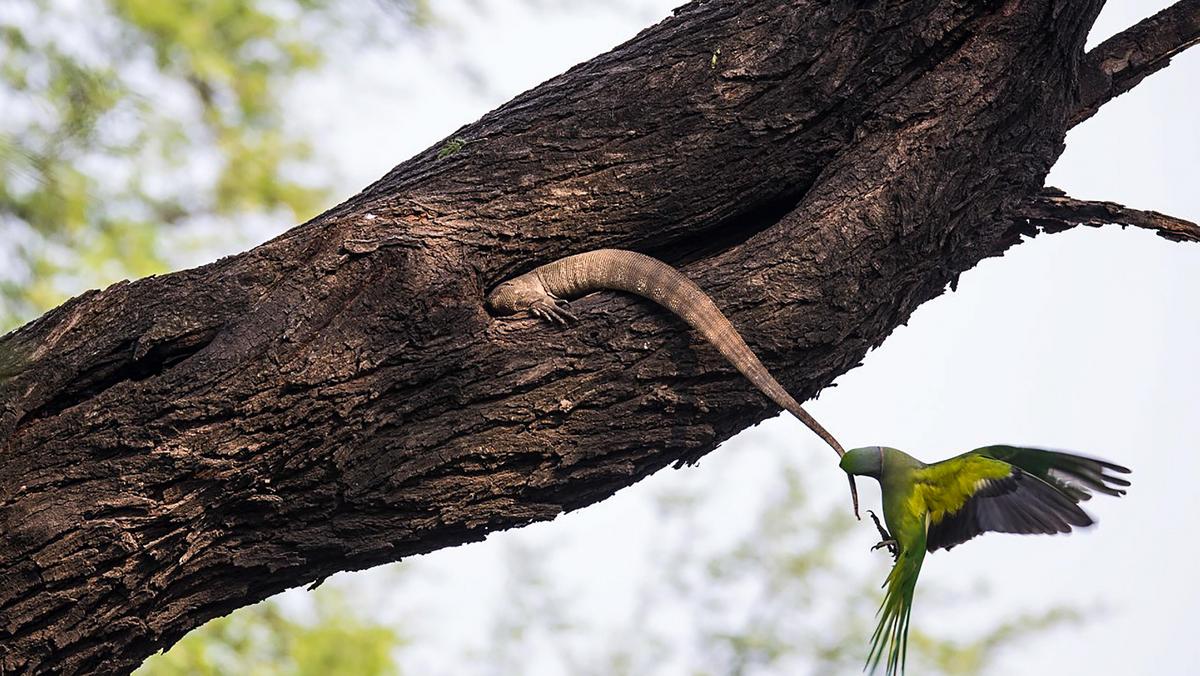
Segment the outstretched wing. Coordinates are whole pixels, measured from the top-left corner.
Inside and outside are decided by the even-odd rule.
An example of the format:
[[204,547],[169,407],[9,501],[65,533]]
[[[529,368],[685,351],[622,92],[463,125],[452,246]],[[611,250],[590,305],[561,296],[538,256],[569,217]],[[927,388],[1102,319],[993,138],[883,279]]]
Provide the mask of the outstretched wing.
[[[1000,532],[1026,534],[1049,534],[1069,532],[1073,527],[1090,526],[1094,520],[1076,504],[1090,498],[1092,491],[1121,496],[1129,482],[1112,474],[1116,472],[1129,473],[1128,469],[1108,462],[1061,452],[1008,446],[988,446],[918,470],[918,481],[949,486],[951,491],[962,494],[962,499],[939,510],[931,508],[926,547],[931,552],[939,548],[949,549],[984,532]],[[986,476],[978,476],[980,467],[987,467]]]
[[1077,502],[1091,499],[1093,491],[1113,496],[1123,495],[1130,482],[1113,473],[1130,474],[1129,468],[1102,460],[1058,451],[1001,445],[980,448],[970,452],[1006,462],[1054,486]]

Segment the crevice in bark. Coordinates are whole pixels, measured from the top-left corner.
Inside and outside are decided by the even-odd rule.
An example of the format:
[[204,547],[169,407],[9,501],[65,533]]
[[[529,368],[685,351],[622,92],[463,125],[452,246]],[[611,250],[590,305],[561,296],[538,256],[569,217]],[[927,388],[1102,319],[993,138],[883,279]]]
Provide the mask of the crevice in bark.
[[94,398],[110,388],[126,382],[137,382],[159,375],[204,348],[216,333],[211,331],[192,334],[186,334],[172,338],[170,342],[157,344],[147,348],[135,339],[119,343],[107,358],[98,360],[89,365],[88,370],[81,373],[60,394],[28,412],[16,422],[17,426],[44,418],[53,417],[74,406]]
[[803,196],[802,194],[789,194],[765,200],[708,232],[705,237],[693,237],[671,243],[651,244],[646,247],[645,253],[678,266],[699,260],[732,248],[775,225],[787,215],[795,210]]

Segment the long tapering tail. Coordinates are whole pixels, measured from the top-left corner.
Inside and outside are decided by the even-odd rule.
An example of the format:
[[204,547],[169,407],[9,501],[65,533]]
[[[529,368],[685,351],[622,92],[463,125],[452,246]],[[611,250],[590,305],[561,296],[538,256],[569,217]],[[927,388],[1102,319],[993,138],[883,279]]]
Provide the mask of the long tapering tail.
[[907,652],[907,636],[915,587],[925,554],[924,545],[907,548],[901,552],[885,583],[886,593],[879,610],[879,623],[871,639],[871,650],[864,670],[874,673],[880,662],[884,660],[886,676],[903,675]]

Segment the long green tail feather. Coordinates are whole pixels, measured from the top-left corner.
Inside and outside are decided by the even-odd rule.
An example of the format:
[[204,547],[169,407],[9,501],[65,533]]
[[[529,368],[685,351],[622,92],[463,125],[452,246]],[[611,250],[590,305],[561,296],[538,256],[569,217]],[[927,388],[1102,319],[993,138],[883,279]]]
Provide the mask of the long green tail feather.
[[886,653],[885,667],[887,676],[893,676],[903,673],[907,655],[907,636],[915,586],[925,554],[924,546],[908,548],[901,553],[885,583],[886,594],[878,612],[880,621],[871,639],[871,650],[864,670],[874,672]]

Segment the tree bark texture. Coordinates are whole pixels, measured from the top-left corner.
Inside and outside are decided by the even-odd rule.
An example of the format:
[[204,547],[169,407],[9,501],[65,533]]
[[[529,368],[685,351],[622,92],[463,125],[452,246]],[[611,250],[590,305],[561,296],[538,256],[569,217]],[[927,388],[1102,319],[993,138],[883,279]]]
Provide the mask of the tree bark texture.
[[[465,542],[594,503],[670,464],[694,462],[728,437],[778,411],[670,314],[636,299],[601,293],[573,304],[583,320],[565,331],[529,319],[495,320],[482,302],[493,284],[559,257],[603,247],[638,249],[677,265],[709,292],[785,386],[802,399],[813,396],[981,259],[1001,254],[1035,228],[1020,207],[1038,196],[1080,106],[1079,74],[1084,42],[1102,0],[897,0],[870,2],[708,0],[689,4],[635,39],[531,90],[398,167],[346,203],[260,247],[198,268],[87,292],[0,340],[0,672],[123,673],[203,622],[293,586]],[[817,475],[840,483],[833,453]]]

